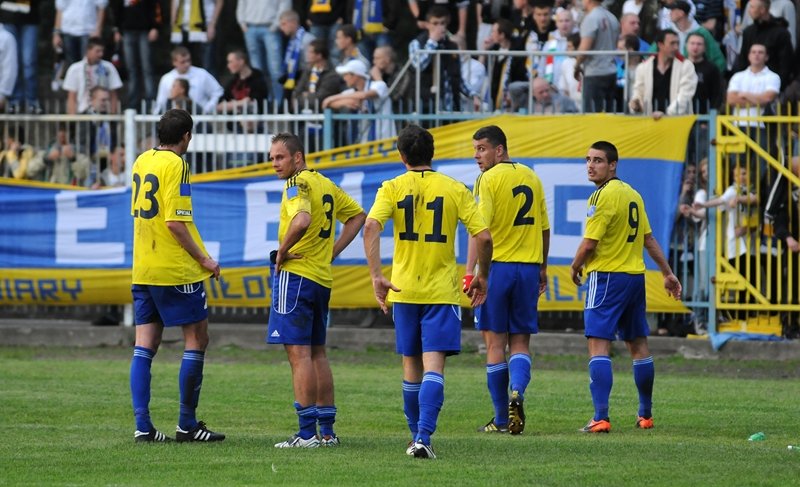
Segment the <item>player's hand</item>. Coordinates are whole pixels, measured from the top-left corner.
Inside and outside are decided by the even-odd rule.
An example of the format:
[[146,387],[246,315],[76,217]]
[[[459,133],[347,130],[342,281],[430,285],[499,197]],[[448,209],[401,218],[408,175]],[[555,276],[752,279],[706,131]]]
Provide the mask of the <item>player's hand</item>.
[[789,235],[786,239],[786,243],[789,250],[796,253],[800,251],[800,244],[796,239]]
[[214,278],[218,280],[220,275],[220,267],[218,263],[211,257],[208,256],[200,262],[203,268],[211,272],[212,272]]
[[667,290],[672,297],[677,300],[680,300],[682,291],[682,287],[677,277],[673,274],[668,274],[670,275],[664,276],[664,285]]
[[583,70],[581,66],[582,65],[576,64],[574,68],[573,76],[575,80],[580,82],[582,80]]
[[285,263],[287,261],[291,260],[302,259],[302,255],[288,252],[283,253],[279,250],[276,255],[275,265],[276,271],[280,271]]
[[571,278],[573,282],[577,285],[575,286],[580,286],[581,284],[582,272],[582,268],[580,268],[570,267]]
[[396,292],[402,291],[399,289],[383,276],[378,277],[380,278],[374,278],[372,281],[375,297],[380,307],[384,314],[388,314],[388,307],[386,303],[386,298],[390,289]]
[[654,111],[652,114],[653,119],[656,121],[660,120],[664,116],[664,112],[660,111]]
[[539,288],[538,297],[545,293],[548,284],[547,277],[547,271],[546,267],[541,267],[539,277]]
[[486,294],[488,286],[488,281],[485,277],[478,275],[473,278],[467,290],[467,294],[471,299],[471,306],[474,308],[484,303],[486,299]]
[[462,292],[467,293],[474,278],[474,275],[468,274],[462,278]]

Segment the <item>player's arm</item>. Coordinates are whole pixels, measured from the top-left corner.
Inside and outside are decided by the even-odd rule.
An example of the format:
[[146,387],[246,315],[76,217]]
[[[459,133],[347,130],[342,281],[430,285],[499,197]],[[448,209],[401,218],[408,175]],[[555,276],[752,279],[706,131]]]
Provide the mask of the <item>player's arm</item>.
[[183,249],[187,251],[201,266],[211,272],[214,278],[219,278],[220,272],[220,265],[213,259],[204,253],[202,249],[197,244],[192,237],[187,228],[185,222],[181,221],[167,221],[166,225],[170,232]]
[[474,307],[481,305],[485,302],[488,285],[489,270],[493,252],[493,244],[490,232],[485,229],[470,238],[474,243],[478,265],[478,272],[473,279],[469,286],[467,293],[471,300],[471,305]]
[[311,223],[311,215],[306,211],[299,211],[293,218],[285,235],[277,251],[276,260],[276,269],[280,270],[284,261],[302,258],[300,255],[290,253],[289,250],[300,241],[305,234]]
[[660,246],[651,233],[647,233],[644,237],[644,246],[650,256],[659,268],[664,278],[664,286],[675,299],[680,299],[682,288],[679,281],[672,271],[669,264],[666,259]]
[[474,237],[470,237],[468,241],[467,256],[465,270],[465,274],[462,280],[462,290],[466,293],[470,287],[473,279],[477,260],[477,245]]
[[570,268],[572,281],[580,287],[581,283],[582,270],[586,261],[596,248],[598,241],[590,238],[584,238],[580,244]]
[[362,212],[348,219],[344,224],[338,238],[334,241],[332,260],[336,258],[352,241],[364,225],[366,219],[366,215],[362,210]]
[[386,304],[386,298],[390,289],[399,292],[400,290],[393,285],[383,274],[381,266],[380,247],[380,234],[382,230],[382,226],[379,221],[368,217],[364,226],[364,247],[376,300],[384,314],[388,314],[388,308]]
[[542,230],[542,246],[543,260],[540,266],[540,271],[539,294],[540,295],[544,293],[547,287],[547,264],[549,252],[550,240],[550,229]]

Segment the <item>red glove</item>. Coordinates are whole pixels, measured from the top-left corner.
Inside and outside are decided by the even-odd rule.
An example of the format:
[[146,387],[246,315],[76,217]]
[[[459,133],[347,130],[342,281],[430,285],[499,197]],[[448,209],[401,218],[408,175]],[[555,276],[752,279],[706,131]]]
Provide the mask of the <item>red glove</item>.
[[468,290],[471,284],[474,277],[474,276],[470,274],[466,274],[462,279],[462,289],[465,294]]

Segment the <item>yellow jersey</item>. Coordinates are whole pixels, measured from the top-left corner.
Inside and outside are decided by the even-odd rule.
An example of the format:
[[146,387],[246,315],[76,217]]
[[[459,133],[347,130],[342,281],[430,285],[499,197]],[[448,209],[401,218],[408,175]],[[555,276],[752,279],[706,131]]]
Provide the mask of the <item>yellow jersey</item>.
[[344,222],[364,211],[357,202],[329,179],[314,170],[304,169],[287,180],[282,196],[279,227],[279,241],[283,240],[293,218],[302,211],[311,214],[311,222],[303,237],[288,251],[303,257],[286,261],[281,269],[312,280],[323,286],[330,288],[333,282],[331,267],[336,230],[336,221]]
[[481,213],[488,225],[494,242],[492,261],[526,263],[542,263],[544,258],[542,231],[550,229],[543,187],[541,181],[532,169],[524,165],[508,161],[503,161],[481,174],[477,179],[474,189],[474,193]]
[[457,269],[454,246],[458,221],[462,222],[471,236],[488,229],[470,191],[463,183],[431,170],[419,171],[412,170],[383,183],[377,192],[374,204],[368,216],[383,225],[391,218],[394,226],[394,251],[391,281],[401,292],[389,291],[387,300],[391,302],[421,304],[459,304],[461,295],[461,277]]
[[137,284],[166,286],[192,283],[205,280],[211,273],[200,265],[176,240],[166,225],[167,221],[179,221],[184,222],[192,238],[202,250],[206,252],[200,235],[193,221],[189,164],[177,154],[168,150],[151,149],[141,154],[134,163],[132,170],[132,194],[131,213],[134,218],[132,283]]
[[586,225],[584,237],[598,242],[594,251],[588,258],[585,265],[586,274],[593,271],[608,272],[621,272],[633,274],[642,274],[645,270],[643,255],[643,244],[645,235],[652,232],[645,210],[643,200],[637,191],[617,178],[612,178],[597,189],[589,198]]

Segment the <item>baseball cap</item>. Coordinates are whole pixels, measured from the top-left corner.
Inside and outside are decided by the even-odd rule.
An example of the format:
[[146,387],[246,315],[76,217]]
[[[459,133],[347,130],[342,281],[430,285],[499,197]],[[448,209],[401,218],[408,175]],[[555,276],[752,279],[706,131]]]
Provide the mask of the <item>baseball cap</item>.
[[343,65],[336,67],[336,71],[339,75],[343,75],[348,73],[365,78],[369,78],[368,69],[366,65],[363,61],[356,59],[351,59]]
[[675,0],[672,4],[668,5],[669,10],[675,9],[679,9],[688,15],[691,10],[691,6],[687,1],[683,0]]

